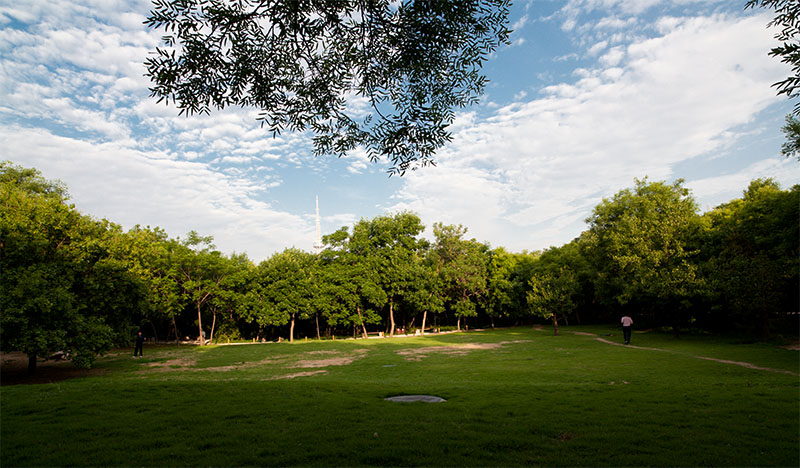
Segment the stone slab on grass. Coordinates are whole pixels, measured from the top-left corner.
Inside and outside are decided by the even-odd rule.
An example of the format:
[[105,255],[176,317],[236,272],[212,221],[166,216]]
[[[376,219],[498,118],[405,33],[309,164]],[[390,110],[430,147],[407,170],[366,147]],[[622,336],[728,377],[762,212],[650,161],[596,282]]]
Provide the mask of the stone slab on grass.
[[442,398],[436,396],[428,395],[398,395],[400,396],[387,397],[385,400],[397,402],[418,402],[418,401],[430,403],[439,403],[447,401]]

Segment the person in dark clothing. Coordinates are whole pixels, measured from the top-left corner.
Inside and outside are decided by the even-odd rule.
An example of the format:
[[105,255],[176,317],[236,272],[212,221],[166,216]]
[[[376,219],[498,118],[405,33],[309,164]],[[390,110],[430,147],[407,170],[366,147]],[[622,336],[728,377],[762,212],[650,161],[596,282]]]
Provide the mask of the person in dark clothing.
[[144,337],[142,331],[138,331],[135,342],[135,347],[133,356],[137,358],[137,352],[139,357],[143,357],[143,349]]

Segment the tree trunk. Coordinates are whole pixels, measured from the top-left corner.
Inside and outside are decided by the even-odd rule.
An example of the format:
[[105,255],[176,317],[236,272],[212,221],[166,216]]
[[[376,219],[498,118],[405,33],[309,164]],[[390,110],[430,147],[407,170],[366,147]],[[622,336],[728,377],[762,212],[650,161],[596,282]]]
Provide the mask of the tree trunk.
[[215,328],[216,316],[216,312],[214,309],[212,312],[212,324],[209,342],[211,344],[213,343],[213,339]]
[[152,320],[150,320],[151,327],[153,331],[154,335],[154,340],[157,341],[158,341],[158,336],[156,328]]
[[294,337],[295,319],[295,315],[294,313],[290,315],[291,319],[290,324],[290,334],[289,341],[292,342],[294,341]]
[[394,336],[395,326],[395,322],[393,312],[393,298],[390,298],[389,305],[390,330],[390,334],[389,332],[390,337]]
[[[362,334],[363,338],[367,338],[368,336],[366,328],[364,322],[363,317],[360,310],[360,306],[357,306],[357,311],[362,329]],[[354,335],[355,337],[355,332]]]
[[556,314],[552,314],[552,321],[554,328],[554,336],[559,336],[559,333],[558,322]]
[[[175,339],[175,341],[180,341],[180,334],[178,328],[177,330],[177,325],[174,316],[171,319],[171,328],[174,333]],[[167,340],[169,340],[169,334],[168,332]]]
[[319,315],[318,312],[315,312],[316,327],[317,339],[319,340],[321,339],[320,332],[318,316]]
[[427,315],[427,311],[428,310],[424,311],[423,316],[421,327],[421,335],[424,335],[425,333],[425,328]]
[[197,304],[198,320],[199,336],[198,340],[199,340],[201,346],[205,344],[204,342],[202,326],[201,309],[201,307],[199,303]]
[[460,332],[461,330],[461,325],[460,327],[461,322],[461,318],[462,317],[458,316],[457,321],[457,331]]
[[767,310],[762,310],[761,315],[761,335],[763,340],[768,340],[771,334],[770,332],[769,313]]
[[34,352],[33,354],[28,354],[28,375],[32,375],[35,373],[37,364],[37,356]]
[[494,331],[495,327],[494,317],[490,317],[491,323],[491,327]]

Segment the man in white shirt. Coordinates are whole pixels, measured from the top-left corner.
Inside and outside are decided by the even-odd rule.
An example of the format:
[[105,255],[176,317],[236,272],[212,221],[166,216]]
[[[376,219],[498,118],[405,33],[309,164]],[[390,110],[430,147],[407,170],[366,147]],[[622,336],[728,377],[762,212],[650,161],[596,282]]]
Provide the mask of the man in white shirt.
[[621,320],[623,331],[624,338],[624,342],[627,346],[630,343],[631,333],[633,322],[632,318],[626,315],[621,318]]

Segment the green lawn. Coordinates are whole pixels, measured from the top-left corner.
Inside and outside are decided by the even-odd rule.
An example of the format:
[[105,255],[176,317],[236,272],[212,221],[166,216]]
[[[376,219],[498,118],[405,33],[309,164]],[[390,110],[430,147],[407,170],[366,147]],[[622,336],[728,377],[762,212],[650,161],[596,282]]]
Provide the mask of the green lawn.
[[[632,345],[657,349],[618,346],[599,341],[597,337],[620,343],[620,331],[611,327],[562,327],[562,336],[554,337],[550,329],[521,328],[413,338],[260,344],[234,346],[145,348],[146,358],[133,360],[126,351],[100,359],[97,366],[109,370],[105,375],[39,385],[19,385],[0,387],[0,466],[201,466],[279,465],[520,466],[799,466],[800,460],[800,359],[798,352],[763,344],[735,344],[723,338],[687,336],[677,340],[664,333],[634,333]],[[393,403],[383,398],[401,394],[430,394],[448,399],[443,403]],[[701,359],[696,356],[751,363],[770,371]]]

